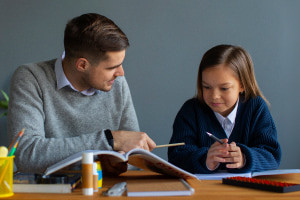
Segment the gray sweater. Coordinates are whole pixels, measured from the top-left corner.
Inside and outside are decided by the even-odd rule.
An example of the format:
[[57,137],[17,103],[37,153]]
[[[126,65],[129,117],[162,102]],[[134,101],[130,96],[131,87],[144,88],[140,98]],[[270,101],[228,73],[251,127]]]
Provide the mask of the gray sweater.
[[128,85],[124,77],[118,77],[114,83],[113,88],[108,92],[104,92],[100,91],[91,96],[86,96],[67,87],[57,90],[56,85],[56,78],[54,68],[56,59],[48,61],[20,66],[15,72],[11,81],[9,110],[8,111],[8,134],[11,141],[18,133],[22,128],[26,129],[15,153],[15,162],[19,171],[41,173],[49,166],[77,152],[89,149],[108,150],[112,150],[104,134],[104,129],[118,130],[139,131],[139,128]]

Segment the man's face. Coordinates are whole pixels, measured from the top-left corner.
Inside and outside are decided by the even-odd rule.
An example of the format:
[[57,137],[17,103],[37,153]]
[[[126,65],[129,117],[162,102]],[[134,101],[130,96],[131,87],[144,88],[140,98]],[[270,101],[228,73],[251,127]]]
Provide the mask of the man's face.
[[125,57],[125,50],[120,51],[112,52],[107,52],[106,55],[107,55],[107,59],[99,62],[98,64],[91,65],[89,62],[88,67],[84,74],[83,79],[82,81],[85,83],[88,88],[94,88],[103,91],[110,91],[114,82],[115,79],[119,76],[124,76],[124,72],[122,64]]

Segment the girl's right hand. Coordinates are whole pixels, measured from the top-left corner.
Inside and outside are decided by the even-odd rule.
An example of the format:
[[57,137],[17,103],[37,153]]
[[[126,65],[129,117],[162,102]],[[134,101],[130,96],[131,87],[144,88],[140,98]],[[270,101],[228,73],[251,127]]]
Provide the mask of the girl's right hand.
[[215,142],[209,149],[207,154],[206,163],[207,168],[212,171],[216,169],[219,165],[221,163],[225,162],[225,158],[224,157],[228,156],[228,151],[227,149],[229,144],[228,143],[228,139],[222,139],[222,141],[226,144],[220,144],[219,142]]

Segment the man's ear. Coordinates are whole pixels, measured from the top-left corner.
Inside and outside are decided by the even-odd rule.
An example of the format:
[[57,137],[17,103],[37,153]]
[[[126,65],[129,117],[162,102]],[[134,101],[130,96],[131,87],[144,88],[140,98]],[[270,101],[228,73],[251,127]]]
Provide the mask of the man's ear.
[[83,72],[88,68],[90,64],[87,59],[83,58],[78,58],[75,63],[76,67],[76,68],[79,72]]

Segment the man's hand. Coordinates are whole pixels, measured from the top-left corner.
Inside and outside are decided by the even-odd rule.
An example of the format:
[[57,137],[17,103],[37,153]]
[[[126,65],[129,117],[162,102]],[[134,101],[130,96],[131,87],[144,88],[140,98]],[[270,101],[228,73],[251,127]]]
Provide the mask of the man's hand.
[[156,144],[155,143],[147,134],[143,132],[123,131],[111,131],[112,133],[113,138],[114,142],[114,150],[116,151],[120,151],[127,152],[135,148],[139,148],[151,151],[155,148]]

